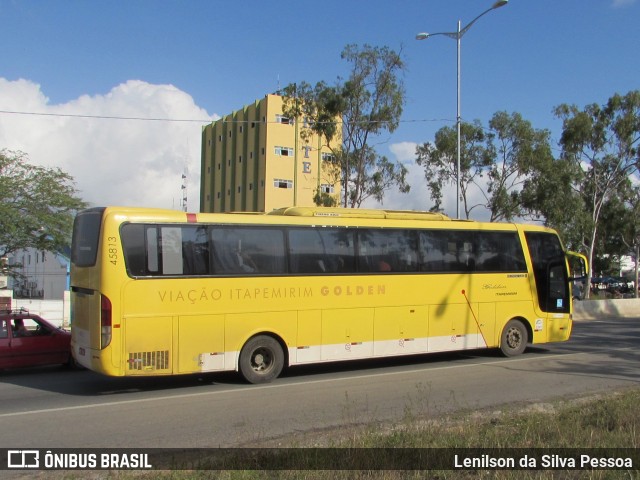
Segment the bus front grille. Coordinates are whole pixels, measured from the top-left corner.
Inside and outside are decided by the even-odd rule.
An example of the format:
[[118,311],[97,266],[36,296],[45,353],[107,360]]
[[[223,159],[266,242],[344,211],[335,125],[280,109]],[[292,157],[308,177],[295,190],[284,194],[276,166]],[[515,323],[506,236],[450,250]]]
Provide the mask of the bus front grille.
[[129,353],[128,366],[129,364],[129,370],[164,370],[169,368],[169,350],[163,351],[139,352]]

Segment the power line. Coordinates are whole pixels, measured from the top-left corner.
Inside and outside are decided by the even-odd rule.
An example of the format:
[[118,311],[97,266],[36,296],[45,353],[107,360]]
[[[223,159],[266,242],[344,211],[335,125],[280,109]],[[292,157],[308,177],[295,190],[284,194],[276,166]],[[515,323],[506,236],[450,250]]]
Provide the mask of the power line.
[[[188,122],[205,123],[207,124],[221,120],[225,123],[241,123],[246,124],[252,122],[252,120],[228,120],[221,118],[217,120],[207,119],[182,119],[170,118],[148,117],[137,117],[98,115],[49,113],[41,112],[32,112],[0,110],[0,114],[6,114],[30,116],[58,117],[65,118],[77,118],[94,119],[117,120],[145,121],[164,122]],[[417,123],[440,122],[455,122],[455,119],[437,118],[431,119],[418,119],[400,120],[399,123]],[[388,123],[390,122],[370,121],[368,123]],[[268,121],[265,123],[279,123]]]
[[62,117],[71,118],[107,119],[110,120],[125,120],[146,121],[169,122],[188,122],[209,123],[216,120],[206,119],[180,119],[164,118],[142,117],[109,116],[103,115],[68,114],[33,112],[10,111],[0,110],[0,113],[5,114],[10,114],[32,116]]
[[[0,114],[8,114],[30,116],[57,117],[66,118],[80,118],[89,119],[112,120],[146,121],[159,122],[203,123],[208,124],[221,120],[225,123],[236,124],[249,124],[252,120],[225,120],[223,117],[217,120],[207,119],[182,119],[170,118],[148,117],[135,117],[98,115],[76,114],[68,114],[18,111],[0,110]],[[455,123],[456,119],[440,118],[433,118],[431,119],[416,119],[400,120],[399,123],[407,124],[410,123]],[[371,121],[368,123],[389,123],[387,122]],[[485,131],[490,131],[490,129],[483,126],[481,128]],[[268,121],[264,123],[279,123]],[[553,150],[559,150],[556,148],[552,147]],[[335,122],[339,124],[344,122]]]

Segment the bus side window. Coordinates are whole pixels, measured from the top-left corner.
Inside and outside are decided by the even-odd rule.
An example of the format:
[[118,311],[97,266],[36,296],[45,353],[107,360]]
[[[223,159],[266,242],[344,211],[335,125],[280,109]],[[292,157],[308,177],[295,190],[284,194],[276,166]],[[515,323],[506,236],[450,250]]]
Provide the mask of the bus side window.
[[333,253],[333,263],[337,266],[336,273],[352,273],[356,271],[355,247],[354,232],[337,230],[332,236],[333,244],[329,247],[331,252]]
[[285,273],[284,237],[281,229],[277,228],[214,226],[211,231],[213,266],[214,274],[224,275],[261,274],[281,274]]
[[444,255],[448,246],[445,238],[436,231],[421,231],[419,237],[419,271],[435,273],[444,271]]
[[[145,226],[140,224],[126,224],[121,227],[120,235],[123,247],[125,262],[127,270],[130,276],[144,276],[157,272],[157,268],[153,269],[147,268],[147,255],[152,253],[148,247],[147,240],[145,242]],[[154,260],[157,262],[157,255]],[[155,228],[151,229],[155,232]]]
[[242,250],[238,252],[243,260],[243,263],[249,267],[254,269],[255,273],[266,274],[281,274],[285,273],[284,233],[281,228],[261,227],[253,227],[238,230],[242,239]]
[[416,237],[415,231],[409,230],[383,229],[379,230],[358,230],[359,271],[384,272],[413,272],[418,270],[417,258]]
[[183,274],[188,275],[205,275],[209,274],[209,248],[206,227],[182,227],[182,250]]
[[230,228],[220,227],[214,227],[211,232],[211,236],[213,247],[213,257],[214,273],[224,275],[241,273],[242,271],[238,256],[238,245],[239,239]]

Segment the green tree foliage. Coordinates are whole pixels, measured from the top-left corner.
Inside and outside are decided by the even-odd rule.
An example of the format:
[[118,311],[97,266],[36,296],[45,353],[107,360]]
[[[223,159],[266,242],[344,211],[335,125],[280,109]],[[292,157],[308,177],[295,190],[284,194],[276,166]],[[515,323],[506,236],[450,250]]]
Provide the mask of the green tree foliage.
[[590,221],[584,212],[583,203],[579,190],[575,188],[580,174],[579,166],[550,156],[544,156],[529,167],[520,196],[523,209],[528,217],[542,222],[547,226],[557,229],[564,240],[565,246],[573,250],[583,250],[583,232]]
[[[426,143],[416,148],[416,163],[424,167],[430,197],[434,203],[433,211],[442,211],[442,201],[443,189],[444,185],[450,185],[455,189],[457,178],[457,129],[450,127],[444,127],[436,132],[434,144]],[[485,205],[482,203],[471,205],[469,200],[472,188],[482,188],[480,179],[486,174],[492,160],[489,155],[485,143],[487,139],[483,128],[478,120],[472,124],[464,122],[461,125],[460,184],[460,197],[467,220],[474,208]]]
[[[616,194],[603,206],[600,220],[601,232],[597,238],[596,252],[606,252],[606,254],[598,256],[594,260],[594,270],[600,277],[600,273],[616,276],[619,269],[620,258],[627,255],[631,256],[635,263],[634,284],[638,286],[638,260],[640,256],[640,185],[635,185],[629,180],[623,184]],[[614,264],[611,266],[604,266],[601,272],[597,268],[604,260]],[[635,296],[639,296],[636,288]]]
[[[522,208],[521,192],[530,173],[536,169],[536,165],[543,165],[552,159],[548,131],[535,129],[517,113],[496,112],[489,122],[489,129],[485,129],[479,121],[461,124],[460,181],[460,199],[463,205],[466,218],[470,218],[472,210],[478,207],[483,207],[490,211],[490,221],[507,221],[523,216],[528,212]],[[436,210],[440,210],[443,186],[449,184],[455,189],[457,161],[457,131],[450,127],[444,127],[436,133],[434,145],[426,144],[416,147],[416,162],[424,167],[429,190]],[[470,200],[472,192],[479,192],[484,201],[471,205]]]
[[620,234],[621,240],[625,248],[623,252],[630,255],[633,258],[635,266],[634,271],[634,282],[635,288],[634,294],[635,298],[640,298],[640,292],[638,288],[640,277],[640,190],[640,186],[636,185],[630,189],[630,193],[627,198],[626,205],[623,215],[624,220],[620,230]]
[[605,105],[591,104],[581,110],[577,107],[564,104],[556,107],[555,114],[563,120],[563,131],[560,143],[562,148],[562,160],[569,163],[578,174],[577,182],[573,186],[583,202],[581,207],[588,217],[581,222],[582,242],[590,263],[593,264],[603,209],[626,185],[631,175],[638,172],[640,156],[640,91],[633,91],[623,96],[617,94],[611,97]]
[[522,191],[528,176],[542,164],[546,164],[553,159],[550,144],[550,133],[546,130],[540,130],[536,129],[518,113],[496,112],[489,123],[489,149],[492,160],[489,170],[489,180],[487,188],[486,204],[491,213],[491,221],[510,221],[518,217],[528,216],[528,212],[522,206]]
[[2,149],[0,153],[0,257],[4,257],[18,250],[26,248],[34,248],[45,251],[59,252],[70,243],[73,218],[76,211],[86,205],[78,198],[72,177],[58,168],[47,168],[29,164],[27,154]]
[[283,92],[285,98],[283,112],[288,117],[302,119],[304,127],[300,135],[319,134],[329,146],[334,139],[341,138],[339,147],[333,149],[333,161],[342,181],[342,187],[345,192],[344,206],[358,207],[371,196],[382,203],[386,191],[395,185],[403,192],[408,192],[410,188],[405,179],[407,171],[403,165],[394,163],[374,150],[372,143],[386,132],[391,133],[397,128],[403,108],[405,92],[401,77],[405,66],[400,54],[386,47],[347,45],[340,56],[352,65],[348,80],[338,79],[336,85],[330,86],[321,81],[313,87],[306,82],[287,86]]

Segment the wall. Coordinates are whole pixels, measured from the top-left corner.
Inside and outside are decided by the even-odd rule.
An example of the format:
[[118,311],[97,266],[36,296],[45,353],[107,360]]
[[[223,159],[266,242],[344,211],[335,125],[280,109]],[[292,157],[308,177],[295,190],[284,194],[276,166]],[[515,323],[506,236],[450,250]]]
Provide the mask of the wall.
[[640,299],[612,299],[608,300],[585,300],[574,302],[574,320],[591,320],[601,318],[613,317],[618,318],[631,318],[640,319]]
[[40,316],[54,325],[66,328],[70,328],[70,299],[69,292],[65,290],[63,300],[46,300],[24,299],[12,299],[12,309],[26,308],[29,312]]

